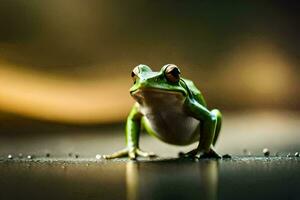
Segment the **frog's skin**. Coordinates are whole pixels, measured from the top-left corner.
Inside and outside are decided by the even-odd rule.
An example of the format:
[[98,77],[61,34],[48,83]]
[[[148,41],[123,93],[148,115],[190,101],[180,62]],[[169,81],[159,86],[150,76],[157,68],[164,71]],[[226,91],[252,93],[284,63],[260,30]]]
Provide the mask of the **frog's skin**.
[[103,155],[104,158],[109,159],[129,156],[130,159],[135,159],[139,156],[144,157],[151,157],[156,155],[142,151],[139,147],[139,137],[141,129],[144,128],[146,132],[164,142],[175,145],[188,145],[193,143],[199,141],[197,148],[181,156],[196,157],[196,155],[201,154],[200,158],[221,158],[214,149],[221,127],[222,115],[218,109],[208,110],[206,103],[201,93],[191,81],[180,77],[180,71],[176,65],[170,64],[163,66],[159,72],[154,72],[147,66],[142,64],[135,67],[132,73],[134,84],[130,90],[130,94],[136,101],[127,119],[126,128],[126,138],[127,148],[110,155]]

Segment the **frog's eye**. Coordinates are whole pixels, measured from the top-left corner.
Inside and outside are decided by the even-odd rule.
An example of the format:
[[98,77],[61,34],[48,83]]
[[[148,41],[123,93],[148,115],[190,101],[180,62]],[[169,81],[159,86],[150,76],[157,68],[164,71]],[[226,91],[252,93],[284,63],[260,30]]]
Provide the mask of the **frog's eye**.
[[133,80],[134,84],[136,83],[137,75],[139,72],[139,67],[137,67],[139,66],[135,67],[131,73],[131,76]]
[[166,67],[165,72],[165,76],[169,82],[176,83],[180,80],[180,72],[179,68],[175,65],[174,64],[170,64]]

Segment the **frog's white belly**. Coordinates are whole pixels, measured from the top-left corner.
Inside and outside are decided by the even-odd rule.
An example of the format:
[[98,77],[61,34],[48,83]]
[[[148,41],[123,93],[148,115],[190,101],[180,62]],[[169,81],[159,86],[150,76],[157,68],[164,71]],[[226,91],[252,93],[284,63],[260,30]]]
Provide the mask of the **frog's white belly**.
[[172,92],[161,90],[148,89],[146,90],[140,90],[134,93],[134,98],[139,102],[141,111],[144,116],[145,123],[151,128],[156,136],[165,142],[172,144],[179,145],[185,145],[193,143],[199,139],[199,131],[195,131],[199,128],[199,121],[196,119],[188,115],[187,114],[184,109],[184,105],[185,97],[181,93],[177,92]]

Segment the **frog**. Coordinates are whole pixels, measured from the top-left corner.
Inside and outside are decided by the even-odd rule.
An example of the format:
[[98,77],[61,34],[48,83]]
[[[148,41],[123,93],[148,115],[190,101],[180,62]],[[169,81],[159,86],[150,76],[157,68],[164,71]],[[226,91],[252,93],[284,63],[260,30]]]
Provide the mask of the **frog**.
[[105,159],[112,159],[124,157],[135,160],[139,157],[145,157],[150,158],[158,156],[152,152],[142,151],[139,145],[140,133],[144,130],[150,135],[168,144],[182,146],[190,145],[194,143],[198,142],[197,147],[192,150],[185,153],[179,153],[180,157],[189,158],[214,158],[218,159],[222,157],[215,151],[215,145],[218,139],[222,123],[222,113],[217,109],[209,110],[203,95],[191,80],[183,78],[180,70],[178,66],[174,64],[166,64],[158,71],[154,71],[148,66],[144,64],[139,64],[132,70],[131,75],[133,81],[133,85],[129,91],[135,102],[127,118],[125,131],[126,135],[126,148],[111,154],[101,156]]

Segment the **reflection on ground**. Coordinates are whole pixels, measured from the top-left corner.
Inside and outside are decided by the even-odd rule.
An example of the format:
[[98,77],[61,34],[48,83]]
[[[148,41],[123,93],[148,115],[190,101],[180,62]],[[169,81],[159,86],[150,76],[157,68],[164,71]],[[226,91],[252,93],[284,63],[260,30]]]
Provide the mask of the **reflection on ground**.
[[218,187],[218,162],[214,160],[203,161],[199,163],[198,162],[170,159],[172,160],[164,160],[149,162],[130,162],[126,163],[126,182],[127,200],[148,199],[193,199],[197,197],[204,200],[208,199],[212,200],[217,199]]
[[133,200],[140,199],[144,200],[179,199],[207,199],[211,200],[220,199],[299,199],[298,188],[300,184],[300,159],[295,157],[253,157],[234,157],[230,160],[222,160],[218,161],[210,160],[195,161],[174,159],[144,160],[136,162],[128,161],[127,159],[111,161],[99,161],[81,158],[75,159],[66,158],[62,159],[46,158],[28,160],[15,158],[11,160],[0,158],[0,199],[81,199],[103,199],[118,200],[122,199]]

